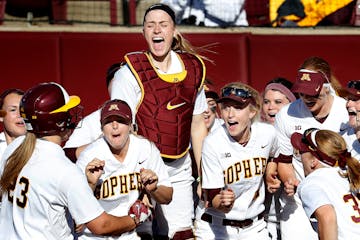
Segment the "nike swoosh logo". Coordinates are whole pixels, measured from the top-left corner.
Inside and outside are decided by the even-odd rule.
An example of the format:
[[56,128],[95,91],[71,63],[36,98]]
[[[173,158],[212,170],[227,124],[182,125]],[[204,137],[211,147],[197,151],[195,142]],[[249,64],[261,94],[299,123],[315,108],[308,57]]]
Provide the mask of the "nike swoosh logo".
[[169,101],[166,107],[168,110],[172,110],[180,107],[186,104],[186,102],[183,102],[179,104],[173,105],[172,106],[170,101]]
[[262,145],[261,148],[265,148],[268,144],[264,145]]
[[146,159],[142,161],[137,162],[140,164],[140,165],[146,161]]
[[321,86],[318,86],[315,90],[316,92],[319,91]]

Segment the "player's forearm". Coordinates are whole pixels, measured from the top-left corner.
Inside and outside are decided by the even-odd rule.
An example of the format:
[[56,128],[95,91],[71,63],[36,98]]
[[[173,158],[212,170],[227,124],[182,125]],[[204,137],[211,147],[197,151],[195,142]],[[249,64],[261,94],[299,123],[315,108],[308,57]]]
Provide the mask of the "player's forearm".
[[278,174],[282,182],[287,182],[287,181],[296,179],[295,172],[292,164],[290,163],[283,163],[279,162],[277,165],[277,168]]
[[151,192],[150,193],[151,196],[157,203],[162,204],[168,204],[171,202],[173,193],[173,188],[171,187],[164,186],[160,185],[162,186],[158,186],[156,190]]
[[338,229],[335,209],[330,205],[324,205],[316,209],[316,210],[314,214],[316,218],[318,221],[318,229],[319,239],[322,240],[337,240],[338,238],[338,233],[337,229]]
[[208,133],[202,114],[197,114],[199,115],[194,115],[192,119],[191,130],[191,142],[194,155],[198,171],[198,174],[200,177],[201,173],[201,156],[202,146],[204,139],[207,135]]
[[118,236],[126,232],[132,231],[132,230],[136,228],[136,224],[134,220],[129,216],[126,216],[118,217],[108,214],[104,211],[101,215],[86,224],[87,228],[93,233],[99,235],[114,235]]

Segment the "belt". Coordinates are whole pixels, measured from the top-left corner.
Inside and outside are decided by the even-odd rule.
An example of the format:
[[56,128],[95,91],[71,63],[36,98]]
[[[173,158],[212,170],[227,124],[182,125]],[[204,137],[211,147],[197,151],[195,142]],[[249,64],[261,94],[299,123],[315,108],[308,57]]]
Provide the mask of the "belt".
[[163,161],[169,163],[174,161],[178,159],[169,158],[163,157],[162,156]]
[[[239,220],[223,219],[222,221],[222,225],[226,226],[230,226],[242,228],[250,227],[253,224],[254,220],[252,219]],[[213,216],[207,213],[204,213],[201,217],[201,219],[209,223],[212,223],[213,221]],[[257,216],[257,220],[261,220],[264,216],[264,211]]]
[[172,240],[181,240],[190,239],[194,239],[194,235],[191,229],[186,229],[188,230],[179,231],[174,234],[173,238],[170,239]]

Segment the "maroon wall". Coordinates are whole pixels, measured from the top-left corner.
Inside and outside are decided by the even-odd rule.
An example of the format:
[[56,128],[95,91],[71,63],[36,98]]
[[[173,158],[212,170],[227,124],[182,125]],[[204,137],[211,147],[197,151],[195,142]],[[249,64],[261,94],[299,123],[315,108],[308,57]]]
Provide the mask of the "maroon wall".
[[[85,107],[85,114],[89,113],[102,104],[108,97],[105,81],[105,72],[109,65],[122,60],[123,55],[127,52],[146,49],[145,41],[140,33],[103,33],[49,32],[20,32],[0,31],[0,91],[10,87],[17,87],[25,90],[38,82],[53,81],[63,84],[70,94],[78,94],[82,99],[82,103]],[[209,49],[215,52],[204,54],[214,62],[206,62],[208,77],[213,80],[218,88],[228,82],[235,81],[244,81],[261,91],[267,81],[277,76],[284,76],[293,81],[298,67],[307,56],[317,55],[326,59],[332,66],[336,76],[344,83],[352,79],[358,79],[360,74],[357,68],[357,59],[360,54],[360,35],[298,35],[254,34],[250,33],[188,33],[184,34],[195,46],[214,45]]]

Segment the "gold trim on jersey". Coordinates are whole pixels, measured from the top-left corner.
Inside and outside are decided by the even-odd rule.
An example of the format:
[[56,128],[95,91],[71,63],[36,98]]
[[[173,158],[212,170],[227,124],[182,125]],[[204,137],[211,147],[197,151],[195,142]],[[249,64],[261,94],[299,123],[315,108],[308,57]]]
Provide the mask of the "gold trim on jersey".
[[173,155],[161,154],[161,157],[170,159],[174,159],[175,160],[181,158],[189,151],[190,147],[188,147],[184,152],[179,155]]

